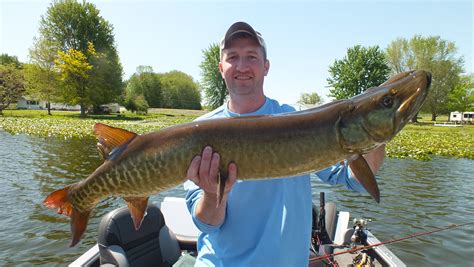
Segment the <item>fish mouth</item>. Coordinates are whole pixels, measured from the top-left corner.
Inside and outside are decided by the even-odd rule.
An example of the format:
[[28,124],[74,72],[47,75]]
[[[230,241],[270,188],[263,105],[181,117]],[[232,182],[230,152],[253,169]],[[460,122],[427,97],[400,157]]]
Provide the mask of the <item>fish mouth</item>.
[[[396,112],[395,120],[398,126],[397,128],[397,132],[410,120],[417,114],[425,100],[428,94],[428,90],[430,86],[432,78],[431,73],[424,71],[414,71],[409,74],[409,78],[413,80],[408,83],[416,83],[416,90],[407,90],[403,88],[397,94],[402,95],[402,100]],[[407,86],[408,89],[411,86]]]

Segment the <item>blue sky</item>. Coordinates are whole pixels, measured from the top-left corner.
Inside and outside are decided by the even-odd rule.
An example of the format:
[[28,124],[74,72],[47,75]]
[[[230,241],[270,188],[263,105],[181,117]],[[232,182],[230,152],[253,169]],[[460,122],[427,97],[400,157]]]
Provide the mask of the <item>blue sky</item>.
[[[303,92],[316,92],[329,102],[327,89],[328,67],[337,59],[342,59],[349,48],[355,45],[371,46],[378,45],[384,50],[391,41],[399,37],[409,39],[416,34],[424,36],[439,36],[443,39],[455,42],[459,56],[465,57],[464,72],[473,73],[474,35],[474,1],[327,1],[221,1],[153,1],[149,0],[133,1],[93,0],[101,15],[113,25],[118,52],[125,72],[124,80],[133,74],[139,65],[151,65],[156,73],[178,70],[188,73],[197,81],[201,78],[199,65],[202,60],[202,50],[219,41],[229,26],[234,22],[240,20],[246,21],[263,34],[267,46],[271,67],[264,86],[267,95],[284,103],[295,103]],[[41,15],[45,14],[50,1],[30,0],[10,1],[0,0],[0,52],[15,55],[23,62],[28,62],[28,50],[32,45],[34,36],[38,36],[38,28]]]

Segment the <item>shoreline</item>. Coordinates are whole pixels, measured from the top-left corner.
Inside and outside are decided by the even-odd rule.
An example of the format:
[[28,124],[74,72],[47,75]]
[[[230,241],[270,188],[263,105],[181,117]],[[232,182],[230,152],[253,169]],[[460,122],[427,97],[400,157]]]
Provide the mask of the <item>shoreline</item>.
[[[86,119],[66,117],[23,117],[19,116],[9,117],[4,117],[0,121],[0,130],[13,134],[23,134],[41,137],[54,137],[64,139],[95,139],[92,128],[94,124],[100,122],[115,127],[121,128],[141,134],[147,133],[178,124],[192,121],[197,117],[196,114],[190,115],[172,115],[154,114],[156,115],[138,119],[129,117],[122,119],[86,118]],[[424,123],[416,125],[414,124],[409,124],[388,143],[386,149],[386,157],[390,158],[413,159],[427,161],[437,156],[452,158],[459,158],[474,159],[474,143],[472,143],[472,136],[474,136],[474,125],[469,125],[462,127],[438,127]]]

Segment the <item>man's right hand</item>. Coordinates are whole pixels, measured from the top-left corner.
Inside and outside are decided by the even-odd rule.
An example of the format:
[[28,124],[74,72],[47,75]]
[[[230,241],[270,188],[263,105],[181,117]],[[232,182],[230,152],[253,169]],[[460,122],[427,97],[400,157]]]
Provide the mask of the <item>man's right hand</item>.
[[202,155],[195,156],[191,162],[187,172],[187,179],[192,181],[203,190],[203,195],[196,208],[196,216],[205,223],[212,225],[220,225],[223,221],[225,217],[225,211],[227,200],[227,196],[236,180],[237,176],[237,167],[235,163],[230,163],[228,167],[228,174],[224,191],[222,202],[219,206],[216,205],[218,201],[217,197],[218,183],[218,178],[220,158],[219,153],[213,152],[212,147],[208,146],[203,149]]

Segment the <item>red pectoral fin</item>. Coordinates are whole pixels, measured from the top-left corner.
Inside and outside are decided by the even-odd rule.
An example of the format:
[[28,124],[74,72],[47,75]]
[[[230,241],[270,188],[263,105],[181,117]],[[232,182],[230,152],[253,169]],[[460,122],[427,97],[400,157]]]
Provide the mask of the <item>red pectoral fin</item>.
[[124,198],[128,206],[132,219],[133,220],[135,229],[138,230],[140,227],[144,218],[148,205],[148,198],[150,197],[126,197],[128,198]]
[[358,155],[354,160],[349,161],[349,165],[355,177],[359,182],[372,197],[378,204],[380,201],[380,193],[376,179],[373,173],[365,159],[362,155]]

